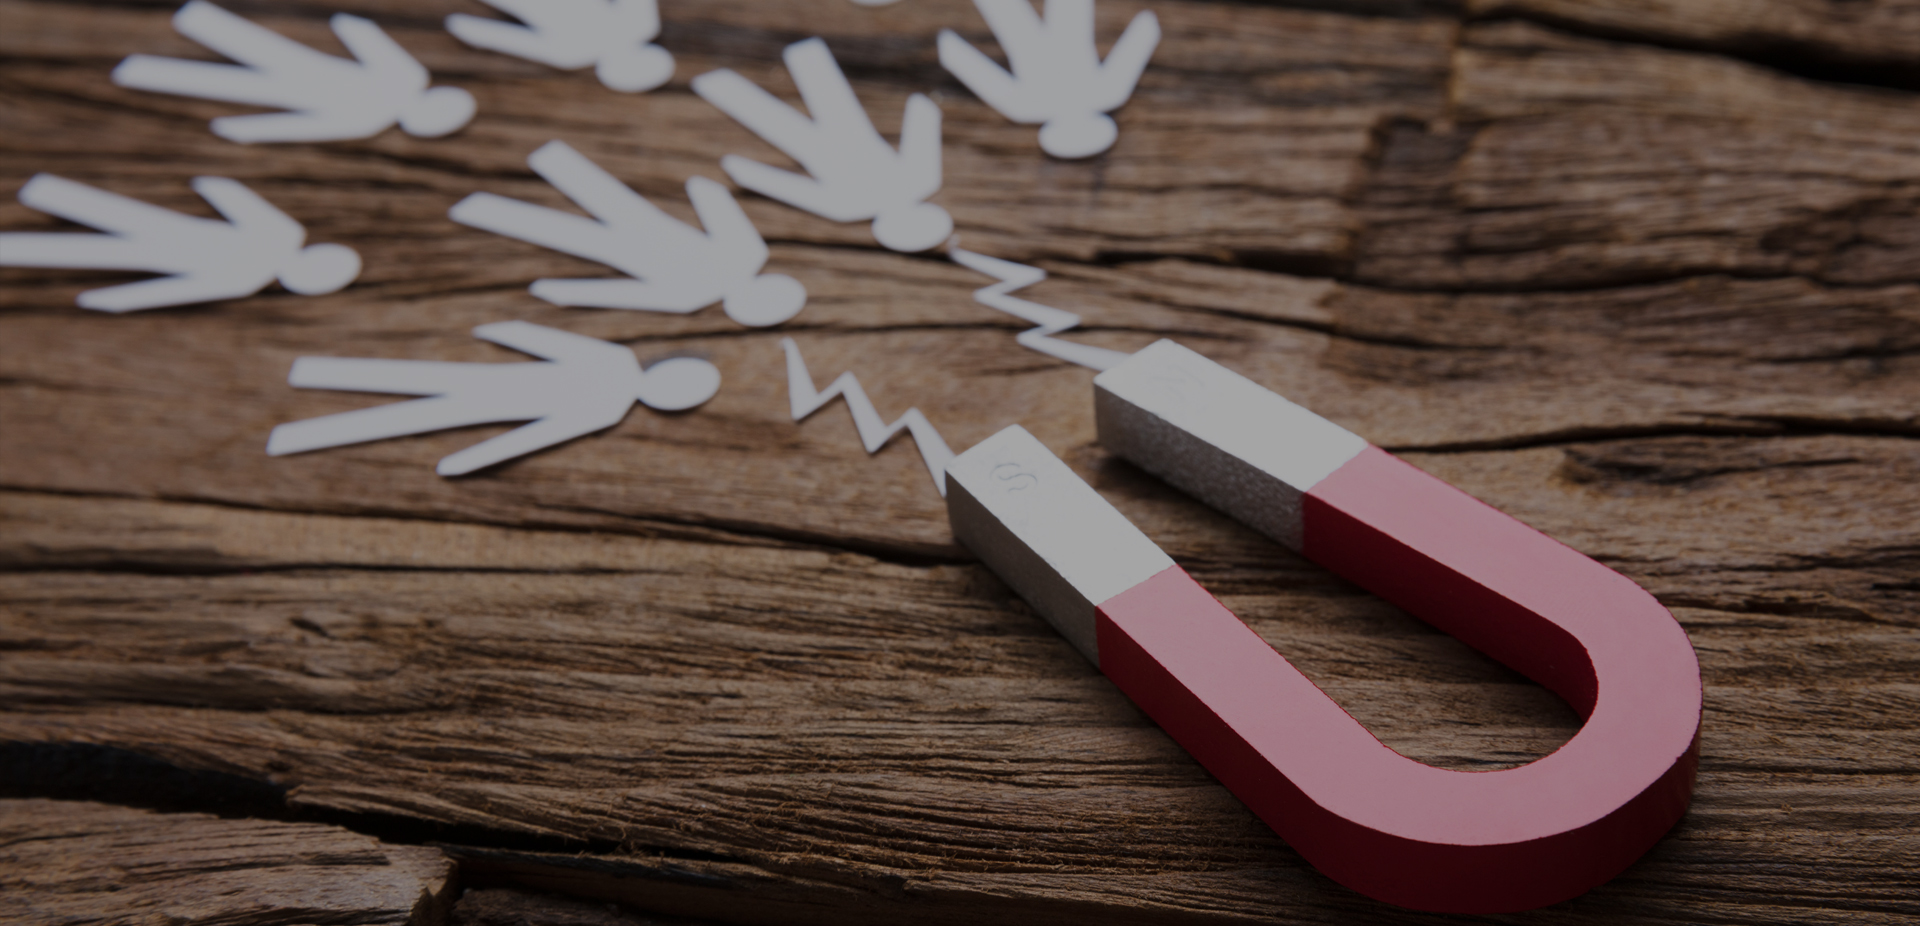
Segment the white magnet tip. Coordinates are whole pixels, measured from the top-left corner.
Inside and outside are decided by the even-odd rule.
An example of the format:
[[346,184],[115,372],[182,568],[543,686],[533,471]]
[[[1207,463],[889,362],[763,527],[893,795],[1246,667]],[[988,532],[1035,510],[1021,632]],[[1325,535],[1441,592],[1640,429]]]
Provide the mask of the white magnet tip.
[[969,548],[1098,666],[1095,607],[1174,565],[1168,556],[1026,430],[1016,424],[1000,431],[954,459],[946,468],[948,513],[957,540]]

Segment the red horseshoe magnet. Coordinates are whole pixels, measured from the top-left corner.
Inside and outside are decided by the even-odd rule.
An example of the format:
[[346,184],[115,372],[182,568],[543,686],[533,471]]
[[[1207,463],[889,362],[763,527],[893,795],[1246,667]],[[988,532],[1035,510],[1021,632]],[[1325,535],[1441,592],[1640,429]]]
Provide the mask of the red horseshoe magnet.
[[1009,427],[956,458],[946,472],[949,515],[955,534],[1165,730],[1322,873],[1370,897],[1419,910],[1468,913],[1514,912],[1570,899],[1613,877],[1650,848],[1685,813],[1697,768],[1702,691],[1695,652],[1672,615],[1634,582],[1177,343],[1162,340],[1095,379],[1099,438],[1109,449],[1539,682],[1565,699],[1586,722],[1558,751],[1525,766],[1490,772],[1445,771],[1399,755],[1380,742],[1199,585],[1023,428]]

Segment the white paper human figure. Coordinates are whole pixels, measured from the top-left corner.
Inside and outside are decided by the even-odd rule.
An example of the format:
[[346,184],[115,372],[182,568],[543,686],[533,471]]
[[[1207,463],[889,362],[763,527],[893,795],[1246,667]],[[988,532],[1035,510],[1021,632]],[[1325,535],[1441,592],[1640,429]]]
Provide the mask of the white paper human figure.
[[76,302],[83,308],[118,313],[250,296],[278,279],[288,290],[305,296],[335,292],[356,279],[362,265],[358,253],[340,244],[304,245],[305,227],[235,180],[218,177],[193,178],[191,187],[227,220],[223,221],[180,213],[43,172],[30,179],[17,195],[21,204],[107,233],[0,233],[0,266],[128,270],[158,273],[164,277],[82,292]]
[[723,184],[699,176],[688,179],[686,190],[705,231],[688,226],[653,205],[562,141],[552,141],[535,151],[527,161],[538,174],[596,218],[592,219],[488,193],[474,193],[454,206],[449,215],[457,222],[606,264],[629,275],[628,279],[541,279],[531,285],[531,294],[556,305],[689,313],[719,301],[730,318],[747,326],[773,326],[794,317],[806,303],[805,287],[787,275],[758,273],[769,257],[769,249]]
[[730,153],[721,166],[742,187],[837,222],[872,221],[873,234],[885,248],[908,253],[934,248],[952,234],[952,219],[943,208],[923,201],[942,186],[940,108],[924,94],[913,94],[905,107],[898,152],[877,133],[824,41],[816,37],[786,47],[783,58],[809,112],[805,116],[733,70],[719,70],[700,75],[691,82],[696,93],[798,162],[811,176],[803,176]]
[[1038,283],[1046,278],[1046,272],[1039,268],[954,248],[950,253],[954,261],[975,271],[997,279],[998,283],[976,290],[973,295],[979,303],[1038,325],[1016,336],[1016,342],[1030,349],[1102,372],[1124,360],[1131,354],[1099,347],[1057,340],[1053,336],[1077,327],[1082,320],[1076,314],[1012,296],[1013,291]]
[[466,90],[450,87],[430,88],[429,72],[372,21],[347,14],[335,14],[329,24],[355,59],[335,57],[305,46],[204,0],[190,0],[172,19],[180,33],[241,64],[232,65],[147,55],[130,55],[111,73],[115,84],[130,88],[281,109],[287,112],[219,117],[210,122],[213,133],[239,143],[331,141],[372,137],[397,123],[409,134],[424,137],[444,136],[467,124],[475,112],[475,100]]
[[475,327],[474,336],[541,358],[546,362],[472,363],[324,357],[300,357],[292,367],[288,382],[295,387],[424,396],[428,397],[279,425],[270,434],[266,453],[275,456],[488,423],[523,421],[533,422],[443,458],[435,469],[442,477],[463,475],[619,424],[635,401],[662,411],[680,411],[703,404],[717,392],[721,378],[713,364],[694,358],[671,358],[643,370],[632,352],[624,346],[526,322],[512,321]]
[[941,496],[945,496],[945,468],[954,455],[938,431],[916,407],[910,408],[891,424],[885,424],[853,372],[844,372],[832,381],[826,389],[816,391],[810,374],[795,342],[790,338],[783,338],[781,344],[786,356],[789,381],[790,405],[793,421],[801,421],[837,397],[844,398],[864,447],[869,454],[875,453],[902,430],[907,430],[913,438]]
[[980,98],[1010,120],[1024,124],[1042,124],[1039,140],[1044,151],[1059,158],[1083,158],[1108,150],[1117,138],[1117,125],[1106,113],[1123,105],[1131,95],[1161,37],[1156,15],[1147,10],[1135,15],[1102,64],[1094,40],[1094,0],[1046,0],[1044,21],[1028,0],[974,0],[1011,64],[1011,74],[951,30],[942,30],[937,41],[941,64]]
[[523,22],[524,26],[488,18],[456,13],[446,17],[447,30],[469,45],[518,57],[568,71],[593,65],[602,84],[615,91],[640,92],[658,88],[670,78],[675,67],[672,54],[652,43],[662,27],[655,0],[481,0]]

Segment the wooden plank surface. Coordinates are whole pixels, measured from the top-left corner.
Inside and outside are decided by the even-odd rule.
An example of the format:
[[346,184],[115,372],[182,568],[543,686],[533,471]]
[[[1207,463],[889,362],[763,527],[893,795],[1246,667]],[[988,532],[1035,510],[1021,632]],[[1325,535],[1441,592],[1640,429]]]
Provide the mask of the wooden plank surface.
[[442,921],[453,903],[452,863],[440,852],[426,847],[389,845],[336,827],[275,821],[222,819],[204,814],[162,814],[99,803],[29,799],[0,799],[0,887],[7,893],[8,921],[69,923],[136,922],[252,924],[341,923],[392,926]]
[[[1530,921],[1894,922],[1920,914],[1920,491],[1920,100],[1901,87],[1821,82],[1670,33],[1706,22],[1675,3],[1635,30],[1598,17],[1621,4],[1359,5],[1354,13],[1232,3],[1154,3],[1167,34],[1107,156],[1059,163],[939,71],[930,39],[942,25],[990,41],[966,0],[912,0],[874,10],[837,0],[662,2],[676,80],[639,97],[457,44],[437,23],[466,2],[255,3],[233,7],[322,48],[331,10],[369,14],[481,106],[473,126],[450,138],[242,148],[211,137],[204,121],[234,108],[115,89],[106,72],[129,52],[205,56],[166,26],[170,5],[0,2],[0,191],[45,170],[202,215],[188,177],[235,176],[368,263],[360,283],[328,297],[283,294],[113,318],[74,309],[72,297],[117,275],[0,269],[0,740],[88,759],[104,746],[284,789],[287,812],[443,843],[471,887],[512,883],[721,922],[1417,922],[1316,875],[950,538],[940,500],[906,437],[869,458],[838,406],[792,424],[778,338],[795,337],[819,381],[855,369],[887,417],[917,405],[957,449],[1022,422],[1395,750],[1452,769],[1504,768],[1549,753],[1577,727],[1566,705],[1508,671],[1104,454],[1093,440],[1090,374],[1018,347],[1019,323],[970,301],[985,279],[936,257],[880,252],[862,226],[837,226],[750,195],[741,201],[812,302],[781,329],[743,330],[713,309],[685,317],[549,308],[524,292],[533,277],[600,273],[593,265],[450,223],[445,209],[476,189],[564,205],[523,163],[532,148],[560,137],[683,217],[682,182],[728,153],[780,158],[686,90],[689,77],[725,65],[790,95],[777,55],[787,41],[825,35],[884,132],[911,91],[932,91],[946,115],[944,204],[966,248],[1044,266],[1053,276],[1023,295],[1082,313],[1086,342],[1130,351],[1167,335],[1202,350],[1637,579],[1674,610],[1699,650],[1707,691],[1700,787],[1687,820],[1621,878]],[[693,353],[723,371],[719,397],[681,416],[636,409],[619,427],[472,478],[441,480],[430,465],[488,427],[271,460],[261,450],[273,424],[371,404],[368,398],[286,388],[287,365],[302,354],[505,361],[469,329],[516,317],[633,345],[643,360]],[[1833,56],[1887,61],[1840,12],[1745,0],[1776,23],[1813,16]],[[60,228],[7,198],[0,228]],[[1103,42],[1142,5],[1105,0]]]

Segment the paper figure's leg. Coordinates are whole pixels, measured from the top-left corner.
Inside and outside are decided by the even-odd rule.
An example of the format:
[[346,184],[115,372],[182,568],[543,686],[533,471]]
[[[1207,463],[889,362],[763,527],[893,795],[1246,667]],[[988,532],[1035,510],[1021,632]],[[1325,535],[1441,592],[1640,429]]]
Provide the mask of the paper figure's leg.
[[607,421],[555,416],[531,423],[443,458],[436,467],[436,472],[445,477],[465,475],[508,460],[571,440],[617,424],[620,420]]
[[1101,113],[1123,106],[1133,92],[1161,38],[1161,30],[1155,14],[1149,9],[1136,15],[1122,35],[1111,48],[1102,66],[1098,94],[1093,102]]
[[448,214],[455,222],[612,266],[617,266],[630,256],[607,227],[590,219],[490,193],[473,193],[455,205]]
[[1043,122],[1047,114],[1033,105],[1040,96],[1024,92],[1013,76],[963,38],[951,30],[942,30],[937,41],[940,64],[984,102],[1010,120],[1021,123]]
[[238,66],[147,55],[133,55],[122,61],[110,75],[115,85],[141,90],[251,105],[278,107],[283,104],[283,87],[264,72]]
[[457,13],[448,16],[445,22],[447,30],[463,42],[474,47],[518,57],[561,69],[573,69],[591,63],[591,57],[583,61],[580,54],[559,54],[553,43],[532,29],[489,18]]
[[271,276],[265,276],[250,288],[237,287],[231,277],[209,280],[183,274],[88,291],[78,296],[77,305],[92,310],[119,313],[245,297],[256,293],[271,281]]
[[81,224],[135,238],[163,236],[176,237],[222,223],[190,216],[54,175],[42,173],[34,176],[19,192],[18,198],[22,205]]
[[266,450],[271,457],[500,421],[498,413],[483,403],[472,403],[453,396],[437,396],[352,411],[280,425],[272,430]]
[[833,221],[848,222],[869,218],[870,214],[849,204],[827,187],[811,178],[769,166],[741,156],[729,154],[723,157],[721,164],[724,171],[741,187]]
[[687,315],[719,300],[719,294],[677,285],[664,285],[630,279],[540,279],[529,288],[533,296],[558,306],[638,310]]
[[817,148],[819,132],[814,122],[746,78],[731,70],[719,70],[696,76],[690,84],[696,94],[763,139],[804,164]]
[[293,364],[288,377],[289,385],[301,388],[428,396],[454,393],[486,383],[491,373],[504,365],[372,358],[300,357]]
[[0,233],[0,266],[136,270],[149,269],[143,265],[144,250],[131,240],[113,235],[81,233]]
[[204,0],[192,0],[176,13],[172,23],[181,34],[233,60],[264,71],[295,65],[313,65],[316,59],[322,61],[331,57]]

